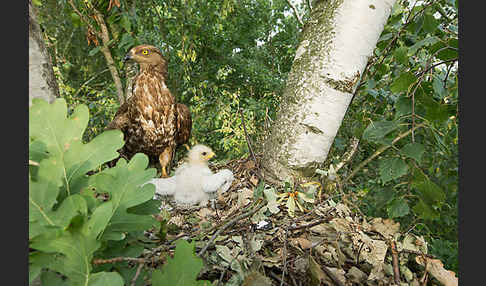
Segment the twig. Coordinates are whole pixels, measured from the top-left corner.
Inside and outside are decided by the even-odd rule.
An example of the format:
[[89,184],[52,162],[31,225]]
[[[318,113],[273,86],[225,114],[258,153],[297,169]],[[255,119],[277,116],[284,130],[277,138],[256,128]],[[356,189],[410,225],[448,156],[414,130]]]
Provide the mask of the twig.
[[287,270],[287,244],[288,234],[288,230],[285,230],[284,242],[282,254],[283,258],[283,269],[282,273],[280,286],[282,286],[284,283],[285,274]]
[[252,158],[257,166],[259,165],[257,161],[252,148],[250,139],[247,132],[245,123],[243,113],[241,108],[240,107],[239,111],[241,118],[243,129],[244,129],[245,137],[250,153],[252,157]]
[[341,286],[345,286],[325,265],[321,265],[322,267],[322,268],[327,275],[336,285]]
[[108,29],[102,14],[97,10],[93,7],[91,7],[96,17],[94,17],[98,24],[101,28],[101,32],[100,37],[103,43],[100,47],[102,52],[104,55],[107,64],[111,74],[114,81],[117,92],[119,104],[123,104],[124,100],[125,100],[123,88],[118,71],[109,48],[110,39]]
[[296,286],[297,286],[296,280],[295,279],[293,274],[292,276],[292,272],[289,272],[289,276],[291,279],[293,285]]
[[306,2],[310,12],[311,10],[312,12],[312,8],[310,0],[307,0]]
[[144,263],[147,261],[143,258],[139,258],[125,257],[115,257],[117,258],[105,259],[94,259],[92,263],[97,265],[100,264],[114,263],[117,262],[130,261],[140,263]]
[[75,5],[73,1],[74,0],[68,0],[74,11],[88,27],[97,37],[102,38],[101,35],[101,33],[94,28],[91,24],[87,17],[80,12]]
[[362,242],[358,252],[357,254],[356,261],[356,265],[359,265],[359,261],[360,251],[361,253],[363,246],[364,248],[365,243],[363,242]]
[[429,265],[428,260],[425,260],[425,268],[424,273],[421,279],[420,278],[421,286],[425,286],[427,284],[428,272]]
[[[414,138],[414,134],[415,120],[415,93],[418,87],[421,83],[425,77],[426,73],[433,68],[444,63],[457,60],[457,58],[448,60],[441,62],[435,64],[429,67],[430,63],[435,56],[440,52],[450,47],[446,46],[436,51],[429,59],[426,63],[426,67],[420,74],[416,84],[413,90],[411,95],[412,99],[412,134],[411,139],[412,137],[412,142],[415,142]],[[409,97],[410,87],[407,93],[407,97]]]
[[135,275],[132,280],[131,282],[131,286],[135,286],[136,285],[136,281],[141,272],[142,267],[143,269],[144,263],[140,263],[136,271]]
[[91,78],[82,84],[80,87],[73,96],[74,98],[80,93],[82,89],[97,77],[102,74],[106,72],[106,71],[110,71],[109,70],[108,68],[96,74]]
[[405,253],[417,255],[422,256],[433,259],[437,259],[438,258],[432,255],[428,254],[413,250],[406,249],[402,249],[399,253]]
[[246,218],[252,215],[262,208],[265,204],[261,204],[260,206],[256,206],[250,211],[235,218],[228,222],[215,232],[211,238],[201,251],[196,255],[201,256],[202,256],[220,233],[238,221]]
[[[413,5],[405,21],[405,23],[391,41],[387,45],[383,50],[382,54],[381,54],[379,62],[375,62],[377,61],[376,56],[372,62],[368,62],[363,72],[363,76],[362,76],[358,85],[353,95],[353,99],[355,97],[359,89],[364,82],[365,76],[364,76],[367,72],[367,69],[372,66],[377,66],[383,62],[388,56],[392,46],[398,39],[400,35],[410,23],[414,22],[414,19],[428,7],[434,3],[434,1],[432,1],[422,7],[423,8],[419,11],[411,18],[410,17],[416,5],[419,1],[417,0]],[[375,69],[375,71],[367,78],[372,78],[376,73],[379,69]]]
[[270,276],[274,278],[280,282],[284,284],[280,284],[283,285],[288,285],[288,284],[281,280],[281,278],[276,274],[272,271],[268,273],[270,274]]
[[345,158],[339,163],[338,163],[334,169],[335,173],[337,173],[339,169],[340,169],[346,164],[347,164],[355,153],[357,149],[359,143],[359,139],[355,137],[353,137],[350,144],[349,149],[343,156]]
[[298,230],[304,228],[309,228],[320,224],[329,220],[329,218],[323,218],[308,224],[298,226],[290,227],[287,229],[291,231]]
[[371,161],[393,145],[395,143],[405,137],[409,135],[414,130],[425,126],[425,124],[424,123],[420,123],[413,128],[399,135],[394,139],[390,145],[384,146],[380,148],[373,154],[368,158],[360,163],[343,181],[343,183],[347,182],[359,171]]
[[287,2],[291,8],[292,8],[295,15],[299,23],[299,24],[303,26],[304,24],[301,17],[298,12],[297,8],[292,4],[290,0],[287,0]]
[[450,71],[452,69],[453,65],[449,65],[447,69],[447,70],[444,80],[443,79],[444,85],[444,89],[448,88],[447,87],[447,82]]
[[400,285],[400,274],[398,264],[398,253],[396,247],[396,245],[394,241],[390,241],[391,251],[392,257],[392,261],[394,276],[394,280],[395,284]]

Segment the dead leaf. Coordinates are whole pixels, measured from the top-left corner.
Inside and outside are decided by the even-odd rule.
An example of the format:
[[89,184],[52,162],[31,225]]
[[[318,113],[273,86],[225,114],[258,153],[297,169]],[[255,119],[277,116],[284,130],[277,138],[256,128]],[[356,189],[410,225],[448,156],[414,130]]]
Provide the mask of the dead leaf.
[[455,272],[448,270],[444,269],[442,262],[438,259],[433,259],[421,256],[416,256],[416,262],[424,266],[427,262],[428,266],[427,269],[430,274],[445,286],[458,286],[458,279],[456,276]]
[[272,285],[272,281],[267,277],[256,271],[253,272],[248,274],[245,278],[241,285],[244,286],[251,286]]
[[252,175],[250,178],[250,182],[255,186],[257,186],[259,181],[257,177],[258,176]]
[[208,221],[206,220],[215,214],[211,209],[207,208],[201,208],[200,210],[196,212],[197,216],[203,221]]
[[298,238],[291,239],[291,243],[294,247],[296,246],[300,246],[303,250],[310,249],[312,246],[312,242],[308,240],[307,239],[302,237],[298,237]]
[[113,6],[121,7],[120,6],[120,2],[117,0],[110,0],[109,5],[107,9],[107,11],[110,11]]
[[312,256],[309,256],[309,273],[311,280],[311,284],[312,286],[316,286],[321,285],[321,282],[325,282],[324,281],[327,277],[327,276],[323,270],[321,269],[319,264],[314,260]]
[[252,160],[248,160],[250,161],[245,162],[244,167],[245,169],[250,170],[255,168],[256,166],[255,162]]
[[238,191],[238,199],[237,204],[240,209],[250,203],[251,199],[253,196],[253,191],[247,188],[245,188]]
[[370,222],[371,224],[371,230],[379,233],[383,235],[385,238],[390,239],[399,231],[400,227],[400,223],[398,222],[395,223],[394,221],[390,219],[375,218]]
[[179,227],[181,227],[184,223],[185,219],[183,215],[178,215],[171,217],[171,218],[168,223],[170,224],[170,223],[174,224]]
[[359,285],[362,285],[363,283],[367,278],[367,277],[366,273],[365,273],[358,268],[354,266],[352,266],[348,271],[346,275],[350,282],[355,283]]

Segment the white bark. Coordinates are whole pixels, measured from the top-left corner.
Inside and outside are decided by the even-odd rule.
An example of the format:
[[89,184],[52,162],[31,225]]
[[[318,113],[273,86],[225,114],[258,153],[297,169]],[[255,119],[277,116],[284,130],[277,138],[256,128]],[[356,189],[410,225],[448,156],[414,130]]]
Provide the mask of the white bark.
[[316,167],[324,162],[337,132],[340,126],[362,73],[388,18],[395,0],[316,0],[310,18],[304,27],[300,44],[297,50],[292,68],[287,81],[287,87],[283,95],[279,111],[269,139],[265,142],[264,167],[279,179],[286,180],[294,176],[307,177],[312,175]]
[[53,71],[49,55],[44,44],[39,25],[36,20],[36,15],[31,2],[29,0],[29,107],[32,102],[32,98],[42,98],[51,103],[59,94],[58,86]]

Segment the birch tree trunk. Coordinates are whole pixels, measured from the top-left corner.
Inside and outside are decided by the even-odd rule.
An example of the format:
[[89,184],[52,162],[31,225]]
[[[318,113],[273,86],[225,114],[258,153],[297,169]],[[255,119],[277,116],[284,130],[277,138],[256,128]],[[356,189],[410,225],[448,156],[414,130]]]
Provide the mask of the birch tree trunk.
[[288,180],[294,177],[306,178],[313,175],[317,166],[324,162],[349,105],[362,73],[389,16],[395,0],[315,0],[309,20],[303,28],[300,42],[274,124],[270,135],[265,143],[263,165],[267,173],[281,180]]
[[30,106],[33,98],[42,98],[51,103],[55,98],[59,96],[59,89],[53,70],[50,58],[45,45],[37,19],[35,8],[29,0],[29,106]]

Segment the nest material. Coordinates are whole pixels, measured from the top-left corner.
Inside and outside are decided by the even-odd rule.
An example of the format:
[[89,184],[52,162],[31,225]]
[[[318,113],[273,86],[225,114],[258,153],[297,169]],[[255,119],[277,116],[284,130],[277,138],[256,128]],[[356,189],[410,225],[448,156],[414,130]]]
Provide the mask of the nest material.
[[[203,208],[182,209],[172,205],[168,225],[176,226],[177,230],[168,234],[166,242],[173,243],[177,239],[188,238],[196,240],[196,252],[200,253],[204,250],[202,257],[205,261],[206,267],[200,274],[200,278],[213,281],[218,280],[224,285],[271,285],[301,285],[425,285],[424,281],[429,278],[428,273],[444,285],[458,285],[455,273],[445,270],[440,261],[427,254],[427,244],[423,238],[410,234],[405,235],[399,232],[399,223],[389,219],[367,218],[353,212],[346,204],[327,199],[315,204],[308,212],[292,218],[288,216],[284,205],[280,205],[279,213],[271,213],[268,209],[265,200],[254,201],[253,192],[259,181],[257,164],[248,157],[221,165],[209,166],[215,171],[224,168],[232,169],[235,179],[229,190],[223,194],[219,194],[213,204]],[[234,220],[249,212],[253,205],[261,208],[250,216],[240,220]],[[227,226],[231,219],[235,222]]]

